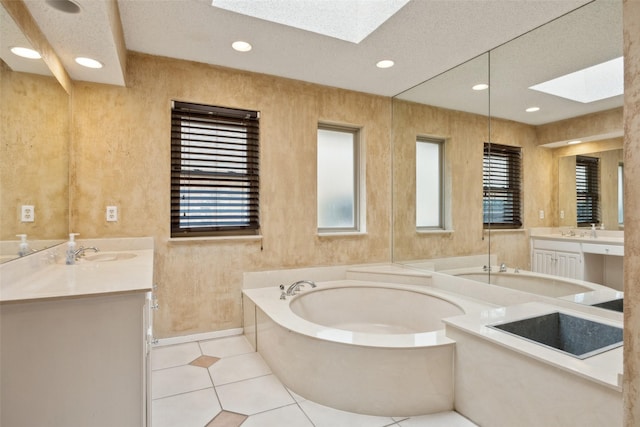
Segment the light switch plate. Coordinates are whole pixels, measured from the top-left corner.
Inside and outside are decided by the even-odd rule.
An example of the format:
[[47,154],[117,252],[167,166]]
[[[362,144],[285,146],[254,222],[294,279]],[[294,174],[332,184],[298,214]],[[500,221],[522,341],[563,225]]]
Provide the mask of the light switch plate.
[[107,206],[106,209],[106,221],[109,222],[117,222],[118,220],[118,207],[116,206]]
[[539,219],[544,219],[544,210],[539,210]]
[[34,222],[35,220],[35,213],[34,206],[32,205],[22,205],[21,208],[21,222]]

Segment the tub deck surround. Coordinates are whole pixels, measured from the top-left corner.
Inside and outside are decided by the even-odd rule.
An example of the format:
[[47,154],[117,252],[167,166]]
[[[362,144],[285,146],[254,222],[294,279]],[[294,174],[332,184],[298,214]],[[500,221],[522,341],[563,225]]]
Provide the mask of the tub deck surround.
[[621,392],[621,386],[618,381],[618,374],[622,372],[622,347],[615,348],[583,360],[578,359],[540,345],[488,327],[488,325],[502,324],[557,312],[563,313],[616,327],[623,328],[623,322],[555,306],[550,304],[534,302],[488,310],[479,313],[475,313],[444,319],[448,337],[450,329],[459,330],[481,338],[487,341],[508,349],[616,391]]
[[455,372],[456,410],[479,425],[502,427],[520,426],[527,427],[550,426],[585,427],[622,426],[622,392],[618,374],[622,372],[622,346],[582,360],[560,352],[492,328],[487,325],[533,317],[558,311],[622,328],[622,321],[614,321],[573,311],[547,304],[528,303],[467,315],[445,319],[447,336],[456,341]]
[[[277,287],[244,290],[245,334],[281,381],[294,392],[306,398],[331,407],[361,414],[389,416],[413,416],[452,410],[454,406],[453,373],[454,342],[446,337],[439,317],[456,313],[486,310],[488,306],[443,291],[431,290],[424,286],[352,280],[339,280],[327,282],[317,282],[317,288],[303,290],[299,295],[282,301],[279,297],[282,291]],[[405,315],[411,322],[421,315],[399,304],[389,305],[396,298],[408,298],[423,304],[421,312],[432,312],[435,318],[425,322],[424,332],[408,333],[405,323],[393,317]],[[386,323],[382,328],[366,326],[368,322]],[[303,304],[296,314],[290,306]],[[378,317],[379,311],[387,318]]]
[[66,244],[59,245],[21,259],[0,265],[0,303],[21,302],[50,299],[68,298],[150,291],[153,280],[153,238],[127,238],[125,239],[104,239],[78,240],[76,248],[95,246],[101,250],[97,254],[89,253],[86,258],[96,255],[106,256],[125,253],[136,256],[109,261],[99,261],[81,260],[74,265],[65,265],[64,260]]

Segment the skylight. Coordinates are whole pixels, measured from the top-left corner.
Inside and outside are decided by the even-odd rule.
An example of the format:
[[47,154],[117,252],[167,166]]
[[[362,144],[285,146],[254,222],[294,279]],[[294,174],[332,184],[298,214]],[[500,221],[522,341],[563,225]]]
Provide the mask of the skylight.
[[536,85],[530,87],[530,89],[561,97],[583,103],[588,103],[593,102],[623,94],[624,85],[623,56],[615,59],[580,70]]
[[410,0],[260,0],[212,0],[212,6],[249,16],[285,25],[358,44],[404,6]]

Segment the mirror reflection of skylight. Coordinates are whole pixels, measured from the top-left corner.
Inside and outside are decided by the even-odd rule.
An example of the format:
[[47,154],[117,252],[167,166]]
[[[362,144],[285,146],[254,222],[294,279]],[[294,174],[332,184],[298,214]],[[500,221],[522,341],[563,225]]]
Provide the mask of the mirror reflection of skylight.
[[624,83],[623,56],[615,59],[580,70],[530,87],[530,89],[561,97],[583,103],[589,103],[616,96],[623,94]]
[[404,6],[410,0],[212,0],[212,6],[234,12],[320,34],[355,43],[359,43],[374,31]]

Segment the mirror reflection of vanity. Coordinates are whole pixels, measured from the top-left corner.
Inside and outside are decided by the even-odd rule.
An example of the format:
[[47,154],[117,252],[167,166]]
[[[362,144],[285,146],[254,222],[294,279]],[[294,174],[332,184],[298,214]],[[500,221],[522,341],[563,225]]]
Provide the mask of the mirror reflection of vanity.
[[[394,197],[393,261],[402,263],[421,259],[486,254],[486,263],[496,262],[533,270],[530,235],[537,233],[560,234],[560,229],[576,229],[575,156],[591,154],[600,158],[600,183],[601,223],[622,242],[622,227],[618,225],[618,167],[622,159],[622,111],[623,97],[621,93],[591,102],[579,102],[529,88],[533,86],[593,65],[615,60],[622,56],[622,2],[595,1],[492,50],[487,54],[466,63],[396,96],[393,103]],[[510,229],[482,225],[482,144],[487,142],[522,147],[522,227]],[[441,227],[417,230],[415,220],[415,152],[411,138],[422,135],[445,140],[444,181],[444,218]],[[489,83],[486,91],[472,91],[471,87],[478,83]],[[586,80],[586,87],[606,86],[597,82]],[[587,255],[580,262],[595,264]],[[567,143],[578,139],[584,143],[573,145]],[[536,106],[538,111],[526,111]],[[564,184],[573,180],[573,186]]]
[[[4,8],[0,7],[2,25],[0,73],[1,88],[0,93],[1,114],[0,146],[0,263],[18,257],[20,234],[27,234],[30,252],[52,246],[63,241],[68,234],[69,200],[68,188],[69,146],[69,97],[67,93],[54,77],[41,59],[24,59],[11,54],[8,48],[19,45],[28,47],[29,43]],[[34,206],[34,221],[22,217],[23,206]]]

